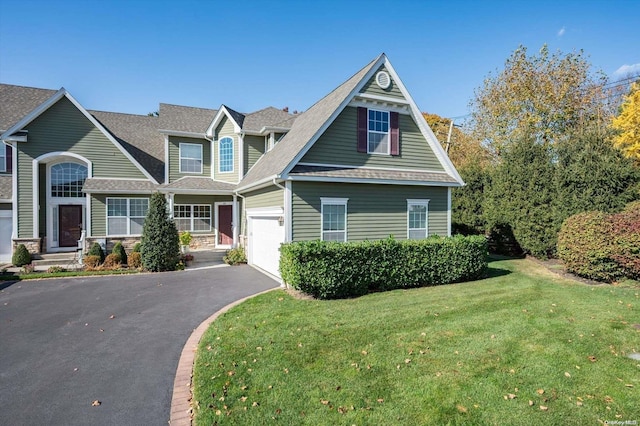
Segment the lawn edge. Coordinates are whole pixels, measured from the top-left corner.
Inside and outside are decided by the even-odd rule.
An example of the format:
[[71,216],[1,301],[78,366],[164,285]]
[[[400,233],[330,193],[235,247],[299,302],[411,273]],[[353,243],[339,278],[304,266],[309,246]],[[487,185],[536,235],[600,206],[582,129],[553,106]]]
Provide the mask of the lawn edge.
[[192,381],[195,356],[199,342],[202,336],[213,322],[220,316],[235,306],[241,304],[247,300],[272,291],[282,289],[279,287],[273,288],[250,295],[237,300],[225,306],[203,321],[191,334],[185,343],[179,359],[173,386],[169,423],[171,426],[190,426],[192,423],[192,412],[191,401],[193,396]]

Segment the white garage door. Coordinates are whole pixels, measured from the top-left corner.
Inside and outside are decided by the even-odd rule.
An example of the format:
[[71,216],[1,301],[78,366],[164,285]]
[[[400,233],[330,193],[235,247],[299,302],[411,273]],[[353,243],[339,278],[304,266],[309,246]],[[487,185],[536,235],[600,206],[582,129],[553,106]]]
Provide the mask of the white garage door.
[[280,253],[279,251],[280,244],[284,242],[285,233],[284,227],[279,224],[278,217],[249,217],[249,263],[262,269],[277,277],[281,277],[278,270]]
[[0,211],[0,262],[11,262],[12,254],[12,211]]

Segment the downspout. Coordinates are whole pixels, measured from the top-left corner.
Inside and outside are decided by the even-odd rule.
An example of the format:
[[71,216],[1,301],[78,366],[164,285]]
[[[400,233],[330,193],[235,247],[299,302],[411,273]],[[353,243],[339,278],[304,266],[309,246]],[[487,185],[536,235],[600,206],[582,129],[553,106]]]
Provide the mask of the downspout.
[[[234,197],[234,202],[237,206],[237,202],[236,197],[240,197],[242,200],[242,210],[246,212],[246,206],[245,197],[236,191],[233,195]],[[234,229],[234,238],[238,238],[239,240],[240,229],[237,224],[235,224]],[[242,212],[238,212],[237,215],[238,215],[237,222],[241,222],[240,223],[241,226],[242,216]],[[244,240],[241,245],[243,247],[246,249]],[[238,245],[239,241],[235,241],[234,244]],[[238,210],[236,207],[236,211]]]

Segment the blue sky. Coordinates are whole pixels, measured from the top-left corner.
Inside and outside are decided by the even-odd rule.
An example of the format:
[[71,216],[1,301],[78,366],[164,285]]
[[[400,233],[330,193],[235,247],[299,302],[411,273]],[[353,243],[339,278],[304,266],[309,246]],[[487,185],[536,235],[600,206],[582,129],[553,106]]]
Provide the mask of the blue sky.
[[55,89],[63,86],[88,109],[144,114],[157,109],[160,102],[217,109],[223,103],[245,113],[271,105],[304,111],[379,54],[385,52],[421,110],[452,117],[468,114],[468,102],[489,72],[501,69],[506,58],[521,44],[534,53],[546,42],[552,52],[559,50],[566,53],[583,49],[594,67],[611,76],[625,64],[640,72],[640,0],[588,1],[376,1],[328,1],[82,0],[0,0],[0,82]]

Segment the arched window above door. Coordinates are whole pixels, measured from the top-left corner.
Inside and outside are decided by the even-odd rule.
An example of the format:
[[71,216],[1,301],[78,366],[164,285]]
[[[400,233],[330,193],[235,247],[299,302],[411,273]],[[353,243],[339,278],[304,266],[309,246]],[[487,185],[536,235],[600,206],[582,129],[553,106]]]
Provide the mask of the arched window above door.
[[88,175],[87,167],[77,163],[59,163],[51,166],[51,197],[79,198],[84,196],[82,189],[84,183]]

